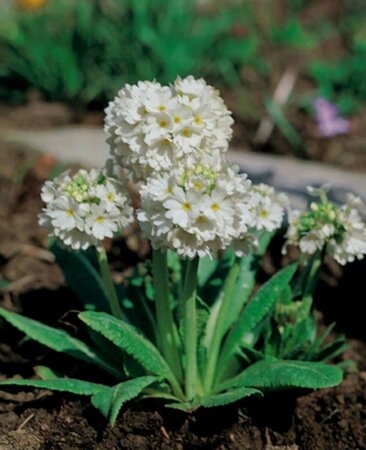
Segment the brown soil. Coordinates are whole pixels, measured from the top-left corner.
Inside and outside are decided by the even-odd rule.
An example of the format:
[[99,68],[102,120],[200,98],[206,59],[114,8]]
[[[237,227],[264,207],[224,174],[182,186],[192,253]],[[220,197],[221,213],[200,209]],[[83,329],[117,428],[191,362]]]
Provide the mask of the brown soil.
[[[322,298],[332,300],[319,302],[326,323],[332,320],[340,320],[342,329],[350,336],[350,349],[343,358],[356,360],[360,371],[349,374],[340,386],[310,393],[274,395],[268,398],[244,401],[234,406],[212,410],[203,410],[189,416],[163,408],[157,403],[145,401],[131,404],[124,408],[115,427],[111,429],[86,400],[69,395],[54,394],[44,391],[17,392],[13,391],[0,392],[0,450],[145,449],[255,449],[328,450],[366,449],[366,347],[363,322],[361,312],[345,314],[344,297],[350,285],[358,287],[366,266],[360,265],[345,273],[348,284],[340,276],[338,269],[330,266],[321,288]],[[14,310],[22,311],[27,315],[70,330],[72,326],[72,311],[79,309],[75,297],[63,284],[63,278],[46,246],[46,235],[37,224],[36,213],[41,207],[39,196],[40,186],[56,162],[48,157],[23,153],[20,148],[0,144],[0,281],[6,280],[11,283],[2,287],[0,304]],[[33,366],[39,364],[74,370],[74,362],[48,351],[34,343],[28,342],[17,345],[23,335],[6,324],[0,322],[0,379],[13,376],[29,377],[33,375]],[[129,259],[121,266],[115,265],[117,275],[138,258],[131,248],[140,248],[132,238],[130,248],[125,246]],[[347,301],[350,307],[352,302],[348,294]],[[76,370],[89,370],[78,366]]]
[[234,407],[211,411],[203,411],[195,415],[187,416],[166,410],[156,409],[156,405],[145,402],[132,405],[123,411],[115,428],[108,427],[94,410],[85,402],[70,397],[48,396],[40,400],[31,400],[27,398],[21,405],[18,396],[16,408],[0,415],[0,449],[59,450],[86,449],[104,450],[121,449],[127,450],[146,449],[190,449],[273,450],[278,449],[331,450],[366,449],[365,409],[366,403],[366,373],[349,377],[340,387],[325,390],[301,397],[296,400],[287,397],[275,398],[254,404],[247,402]]
[[61,103],[49,103],[45,102],[36,94],[31,94],[26,104],[22,105],[11,105],[0,103],[0,119],[1,127],[6,128],[11,128],[44,129],[72,124],[81,124],[95,126],[101,126],[103,121],[104,114],[100,111],[73,111],[67,106]]

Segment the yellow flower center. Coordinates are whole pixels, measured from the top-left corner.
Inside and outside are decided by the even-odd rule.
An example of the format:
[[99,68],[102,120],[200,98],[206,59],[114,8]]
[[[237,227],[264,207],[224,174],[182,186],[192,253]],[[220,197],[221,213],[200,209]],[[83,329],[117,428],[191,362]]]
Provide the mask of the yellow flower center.
[[68,209],[66,212],[67,216],[72,217],[74,216],[74,213],[72,209]]
[[220,207],[217,203],[213,203],[211,206],[212,211],[216,212],[217,211],[221,208]]
[[97,216],[96,223],[104,223],[105,219],[103,216],[99,216],[98,218]]
[[266,218],[267,218],[269,214],[267,210],[262,210],[260,213],[260,217],[265,219]]
[[188,128],[184,128],[182,131],[182,135],[185,137],[191,137],[192,133],[192,131]]
[[196,116],[194,120],[196,124],[197,125],[201,125],[202,123],[202,118],[200,116]]
[[184,202],[182,206],[184,211],[190,211],[191,209],[191,204],[188,202]]
[[197,223],[202,224],[207,222],[205,221],[207,221],[205,216],[201,215],[199,215],[196,220]]
[[159,124],[160,127],[163,128],[167,127],[167,123],[168,124],[166,120],[164,119],[160,121]]
[[114,194],[111,192],[107,194],[107,200],[111,202],[115,201],[114,200]]
[[179,123],[181,122],[181,117],[177,116],[174,117],[174,122],[178,124]]
[[203,183],[199,181],[195,181],[193,184],[193,188],[197,191],[200,191],[203,187]]
[[158,110],[162,112],[163,111],[165,111],[166,107],[164,105],[160,104],[158,107]]

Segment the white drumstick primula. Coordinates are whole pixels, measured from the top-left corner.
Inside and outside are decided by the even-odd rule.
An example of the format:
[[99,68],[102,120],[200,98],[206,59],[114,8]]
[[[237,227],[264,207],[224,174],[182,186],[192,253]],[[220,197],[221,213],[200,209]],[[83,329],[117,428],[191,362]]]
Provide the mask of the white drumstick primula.
[[39,217],[39,223],[47,228],[51,236],[56,237],[62,244],[75,250],[84,250],[91,246],[101,246],[103,239],[107,237],[112,238],[115,233],[129,225],[133,220],[133,212],[125,185],[120,181],[106,176],[104,172],[96,170],[80,170],[71,176],[67,171],[51,181],[47,181],[43,186],[41,196],[46,205]]
[[143,231],[151,241],[154,248],[168,248],[175,249],[180,256],[190,258],[197,256],[212,256],[219,250],[224,250],[237,240],[243,241],[247,239],[249,227],[254,223],[250,207],[251,193],[250,189],[251,183],[245,175],[239,174],[235,168],[224,163],[220,169],[207,165],[188,166],[189,168],[176,170],[169,174],[163,174],[156,178],[151,178],[141,187],[141,208],[138,212],[137,217]]
[[178,78],[172,86],[163,86],[155,82],[140,82],[135,85],[126,85],[109,105],[106,111],[105,128],[112,157],[131,174],[135,181],[143,181],[152,175],[175,169],[179,165],[200,161],[202,155],[211,155],[220,158],[227,149],[232,133],[233,120],[229,111],[220,97],[219,92],[209,85],[202,79],[197,80],[190,76],[184,79]]
[[344,205],[338,206],[328,200],[326,190],[309,188],[309,193],[320,197],[320,201],[311,203],[309,211],[302,212],[298,211],[292,211],[289,215],[289,228],[286,235],[287,241],[284,249],[284,253],[288,245],[298,245],[302,253],[311,256],[317,251],[323,250],[340,264],[344,265],[357,259],[362,259],[366,254],[366,225],[357,209],[362,205],[362,200],[354,195],[349,194]]

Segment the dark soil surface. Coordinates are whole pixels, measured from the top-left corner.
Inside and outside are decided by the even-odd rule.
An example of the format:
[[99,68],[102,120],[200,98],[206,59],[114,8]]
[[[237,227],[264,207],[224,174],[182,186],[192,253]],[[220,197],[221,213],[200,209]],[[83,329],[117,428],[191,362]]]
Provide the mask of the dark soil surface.
[[[83,399],[68,395],[60,395],[41,390],[21,392],[7,390],[0,392],[0,450],[147,449],[200,449],[333,450],[366,449],[366,352],[364,320],[360,296],[362,276],[365,272],[365,265],[360,263],[341,273],[339,267],[330,265],[323,275],[318,304],[325,324],[335,320],[340,324],[337,332],[346,331],[350,346],[343,359],[354,359],[358,364],[358,371],[349,374],[339,387],[309,393],[277,395],[261,400],[248,400],[231,407],[200,411],[189,416],[166,409],[151,401],[132,403],[123,409],[115,427],[111,429],[99,414]],[[79,308],[75,297],[64,285],[62,274],[48,251],[46,234],[37,224],[37,214],[41,207],[39,192],[41,184],[57,163],[50,157],[23,153],[21,148],[0,144],[0,305],[57,326],[69,329],[73,326],[72,313]],[[23,335],[2,322],[0,326],[0,379],[13,376],[32,377],[35,364],[75,370],[74,362],[30,342],[19,343]],[[132,233],[127,240],[117,244],[117,254],[123,248],[126,259],[123,266],[115,263],[113,267],[116,277],[122,277],[126,266],[134,264],[138,258],[137,252],[144,253],[140,242]],[[268,257],[264,267],[269,273],[277,262]],[[91,370],[79,366],[77,370]],[[355,295],[350,294],[350,285]]]
[[123,449],[127,450],[146,449],[178,450],[191,449],[273,450],[278,449],[331,450],[366,449],[365,411],[366,401],[366,373],[350,376],[340,387],[325,390],[301,397],[296,400],[285,398],[274,398],[269,401],[258,402],[254,405],[247,402],[235,408],[228,408],[212,411],[206,411],[190,416],[173,413],[169,410],[155,409],[154,405],[147,403],[132,405],[123,411],[115,428],[108,427],[87,403],[73,398],[52,395],[37,399],[22,399],[17,395],[15,409],[0,414],[0,449],[57,450],[89,449],[102,450]]

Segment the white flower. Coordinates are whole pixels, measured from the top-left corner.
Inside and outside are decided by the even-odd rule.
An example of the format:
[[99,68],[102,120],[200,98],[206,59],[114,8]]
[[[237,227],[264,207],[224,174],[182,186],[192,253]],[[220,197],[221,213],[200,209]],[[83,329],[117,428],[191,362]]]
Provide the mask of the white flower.
[[172,91],[169,87],[165,86],[158,88],[155,85],[154,89],[149,89],[147,92],[146,97],[143,101],[144,107],[148,113],[161,113],[165,111],[170,110],[174,105],[174,100]]
[[133,211],[126,193],[125,185],[111,177],[107,177],[105,173],[95,170],[88,171],[80,170],[71,177],[67,171],[51,181],[47,181],[42,188],[42,198],[46,205],[39,217],[39,223],[48,229],[51,235],[57,238],[62,244],[75,250],[84,250],[90,246],[100,246],[105,237],[113,238],[114,233],[130,224],[133,219]]
[[287,207],[289,202],[286,195],[282,193],[278,194],[275,192],[274,188],[264,184],[260,184],[252,186],[252,204],[253,216],[256,222],[252,225],[258,230],[274,231],[282,225],[286,205]]
[[303,236],[299,241],[299,247],[302,252],[308,254],[312,254],[316,252],[317,250],[321,250],[324,245],[324,238],[319,230],[311,230]]
[[320,197],[320,202],[312,202],[310,206],[310,210],[302,213],[297,211],[289,216],[289,228],[286,235],[287,239],[286,245],[298,245],[301,251],[307,255],[311,255],[318,251],[323,250],[330,256],[336,260],[339,264],[343,265],[356,259],[362,259],[366,253],[366,226],[356,208],[362,206],[362,201],[357,197],[351,194],[347,194],[347,203],[339,207],[329,201],[326,195],[326,191],[323,187],[322,189],[307,189],[311,194]]
[[250,184],[245,175],[240,175],[231,167],[224,163],[219,169],[204,165],[190,166],[178,169],[169,174],[163,174],[155,178],[151,178],[141,187],[141,208],[138,212],[137,217],[143,231],[151,241],[154,248],[174,248],[181,257],[192,258],[196,256],[213,256],[218,250],[225,249],[232,244],[240,242],[242,249],[244,242],[248,243],[248,224],[253,222],[249,209],[250,193]]
[[216,90],[210,86],[202,79],[196,80],[191,76],[184,79],[178,78],[173,86],[163,86],[155,82],[140,82],[135,85],[127,85],[119,91],[115,98],[106,109],[105,130],[108,136],[107,141],[110,147],[111,156],[122,166],[129,171],[135,181],[144,181],[150,176],[175,169],[180,164],[196,163],[204,155],[216,155],[219,159],[227,149],[232,133],[232,119],[230,113]]
[[144,141],[148,146],[159,141],[163,141],[169,138],[173,128],[173,119],[169,113],[163,112],[158,113],[149,115],[148,116],[143,127],[144,135],[145,133]]
[[52,226],[61,230],[69,231],[76,228],[80,230],[83,226],[80,217],[82,212],[77,201],[76,200],[65,195],[61,195],[61,196],[52,201],[53,209],[48,212],[48,216],[50,217]]
[[117,222],[118,218],[117,211],[111,215],[107,208],[107,202],[102,201],[98,204],[93,204],[90,206],[90,210],[89,214],[85,217],[85,229],[88,233],[92,235],[97,239],[101,241],[107,237],[111,239],[116,231],[117,233],[118,227]]
[[51,181],[46,181],[42,187],[41,192],[41,199],[46,203],[53,201],[54,201],[57,195],[57,188],[53,182]]

